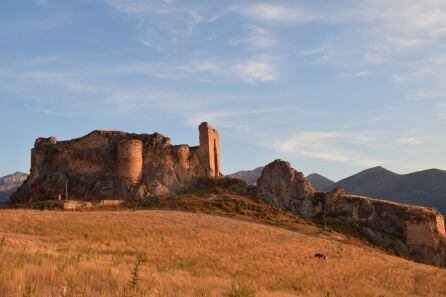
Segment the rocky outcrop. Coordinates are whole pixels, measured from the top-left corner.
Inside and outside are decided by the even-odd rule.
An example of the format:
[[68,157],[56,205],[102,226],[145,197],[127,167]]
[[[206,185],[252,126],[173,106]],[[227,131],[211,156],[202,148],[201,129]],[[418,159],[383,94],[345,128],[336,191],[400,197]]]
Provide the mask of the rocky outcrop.
[[78,200],[141,199],[145,197],[165,195],[175,193],[185,184],[197,177],[205,176],[212,177],[220,176],[220,151],[217,131],[206,123],[202,123],[199,128],[200,134],[200,146],[192,147],[185,145],[172,145],[170,139],[158,133],[150,134],[134,134],[117,131],[94,131],[84,137],[67,141],[59,141],[54,137],[37,139],[31,153],[31,172],[29,178],[17,191],[11,199],[13,203],[27,203],[45,200],[73,199]]
[[409,257],[417,261],[444,267],[446,263],[446,245],[444,219],[439,212],[431,208],[407,205],[359,196],[346,195],[343,187],[338,187],[330,192],[314,192],[310,184],[301,173],[292,168],[288,162],[276,160],[265,167],[257,183],[257,195],[284,209],[290,210],[298,214],[311,219],[321,218],[328,219],[332,222],[359,230],[360,234],[376,244],[394,252],[399,255]]
[[258,196],[275,205],[284,209],[294,211],[304,216],[309,217],[314,216],[314,211],[311,203],[311,199],[314,195],[314,191],[309,181],[304,177],[303,173],[297,171],[287,162],[279,160],[275,160],[275,161],[265,166],[260,177],[257,182]]
[[14,193],[19,186],[21,186],[28,176],[26,173],[18,172],[13,173],[15,174],[11,174],[0,178],[0,202],[4,202],[9,200],[10,196]]

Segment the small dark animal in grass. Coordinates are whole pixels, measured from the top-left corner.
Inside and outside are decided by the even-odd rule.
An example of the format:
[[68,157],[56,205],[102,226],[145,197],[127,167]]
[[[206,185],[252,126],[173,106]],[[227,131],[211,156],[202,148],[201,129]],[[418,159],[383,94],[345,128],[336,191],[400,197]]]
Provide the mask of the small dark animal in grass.
[[317,253],[313,256],[316,258],[325,260],[326,259],[326,255],[325,254]]

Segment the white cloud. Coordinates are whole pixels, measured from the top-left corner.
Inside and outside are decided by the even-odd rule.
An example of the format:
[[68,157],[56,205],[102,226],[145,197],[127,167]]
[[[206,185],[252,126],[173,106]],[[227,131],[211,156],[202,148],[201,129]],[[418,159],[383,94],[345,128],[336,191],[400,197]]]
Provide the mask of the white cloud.
[[410,47],[419,47],[424,45],[428,42],[425,39],[400,36],[391,36],[387,38],[387,41],[393,45],[394,45],[401,48]]
[[411,90],[413,91],[409,91],[406,97],[407,100],[413,102],[431,100],[446,99],[446,92],[427,90]]
[[158,1],[152,1],[130,0],[105,0],[105,2],[117,11],[126,14],[138,16],[151,13],[158,13],[167,12],[167,10],[161,9],[159,5],[163,3]]
[[246,44],[252,49],[265,49],[272,48],[278,45],[278,42],[275,36],[271,32],[264,28],[257,26],[251,25],[247,28],[249,32],[248,37],[232,40],[229,44],[234,45]]
[[362,77],[367,76],[369,75],[369,71],[361,71],[359,72],[358,72],[350,74],[342,74],[342,77],[351,78],[358,78]]
[[0,36],[13,37],[17,38],[18,36],[27,35],[32,35],[54,29],[64,25],[71,19],[65,15],[56,15],[48,18],[35,20],[24,22],[24,21],[12,23],[3,24],[0,28]]
[[101,93],[106,92],[111,90],[111,87],[96,84],[89,82],[84,82],[77,78],[75,78],[63,73],[50,72],[40,71],[31,71],[16,75],[16,78],[29,82],[40,84],[50,84],[54,86],[62,87],[76,92],[83,93]]
[[338,162],[350,162],[362,166],[367,166],[378,163],[377,161],[364,158],[353,149],[356,147],[375,147],[377,143],[376,133],[363,133],[359,134],[351,133],[329,132],[302,132],[284,140],[282,139],[266,145],[281,153],[306,157],[316,159]]
[[332,46],[328,44],[325,44],[321,46],[316,48],[306,50],[301,52],[302,55],[326,55],[327,53],[331,53],[333,50]]
[[281,111],[284,109],[282,108],[258,108],[260,109],[238,110],[227,110],[207,112],[200,112],[189,117],[187,120],[188,123],[195,126],[204,120],[209,121],[215,123],[222,120],[226,118],[230,118],[243,117],[250,115],[266,114]]
[[423,144],[423,141],[421,137],[417,136],[405,136],[407,137],[402,137],[397,139],[397,143],[398,142],[402,144],[413,145],[418,145]]
[[49,116],[56,117],[68,118],[72,118],[74,117],[72,114],[57,112],[47,108],[39,107],[35,107],[37,108],[32,108],[29,110],[36,112],[44,114]]
[[47,6],[49,4],[49,0],[34,0],[35,3],[40,6]]
[[370,51],[366,51],[365,56],[365,61],[370,64],[375,65],[380,65],[386,63],[389,59],[388,55],[388,51],[372,50]]
[[438,110],[437,114],[440,119],[446,121],[446,104],[440,104],[439,106],[438,104],[437,110]]
[[232,7],[222,8],[217,12],[211,11],[198,3],[180,3],[175,1],[161,0],[104,0],[111,8],[124,16],[126,21],[130,19],[134,24],[136,30],[140,32],[140,36],[138,42],[146,46],[155,48],[161,51],[165,51],[180,39],[189,37],[193,35],[196,27],[201,24],[206,24],[214,22],[232,11]]
[[308,11],[303,8],[292,6],[288,6],[276,4],[259,3],[249,6],[245,7],[241,13],[251,18],[265,21],[278,22],[306,22],[314,20],[319,17],[312,12]]
[[253,83],[258,82],[268,82],[273,81],[277,79],[276,66],[271,61],[263,60],[251,60],[247,61],[244,61],[237,64],[233,67],[238,74],[242,81]]

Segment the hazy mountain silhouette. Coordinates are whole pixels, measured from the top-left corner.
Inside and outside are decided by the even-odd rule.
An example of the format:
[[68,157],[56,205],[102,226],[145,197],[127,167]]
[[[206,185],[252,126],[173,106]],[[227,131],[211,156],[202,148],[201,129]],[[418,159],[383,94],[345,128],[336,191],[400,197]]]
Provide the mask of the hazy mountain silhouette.
[[242,180],[246,182],[247,184],[254,185],[256,184],[257,180],[260,176],[264,167],[265,166],[261,166],[252,170],[240,171],[237,172],[232,174],[227,175],[228,177],[237,178]]
[[28,176],[26,173],[18,172],[13,173],[15,174],[11,174],[0,178],[0,202],[4,202],[9,200],[10,195],[15,192],[18,187],[25,181]]
[[330,190],[337,186],[343,186],[347,193],[383,199],[396,202],[426,206],[433,207],[446,215],[446,171],[435,169],[424,170],[408,174],[397,174],[384,168],[379,166],[365,170],[356,174],[339,181],[323,190]]
[[331,188],[335,183],[335,182],[321,175],[316,173],[312,173],[306,177],[310,181],[313,186],[314,189],[320,191],[322,191],[328,188]]

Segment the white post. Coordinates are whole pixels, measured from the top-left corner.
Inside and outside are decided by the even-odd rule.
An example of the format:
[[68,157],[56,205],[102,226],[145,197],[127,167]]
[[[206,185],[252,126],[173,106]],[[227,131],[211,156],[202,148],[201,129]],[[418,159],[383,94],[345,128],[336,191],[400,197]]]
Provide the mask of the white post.
[[68,179],[66,182],[65,196],[65,200],[68,200]]

